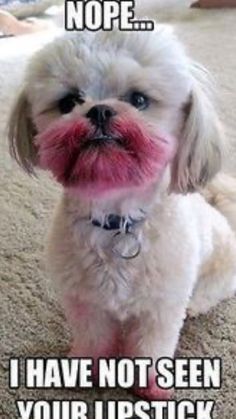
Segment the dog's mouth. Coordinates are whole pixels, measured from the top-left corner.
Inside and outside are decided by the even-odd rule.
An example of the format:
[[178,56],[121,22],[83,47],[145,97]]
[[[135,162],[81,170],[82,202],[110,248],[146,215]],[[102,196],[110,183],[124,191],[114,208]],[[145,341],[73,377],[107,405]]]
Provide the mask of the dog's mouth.
[[118,137],[107,134],[103,134],[99,135],[96,135],[87,139],[83,141],[80,147],[80,151],[91,150],[95,148],[105,147],[109,146],[113,146],[124,147],[125,145],[125,141]]
[[68,184],[72,185],[78,182],[78,177],[75,173],[77,172],[76,167],[79,171],[79,167],[83,164],[85,158],[88,163],[89,159],[95,160],[106,159],[107,154],[111,155],[116,152],[127,153],[128,151],[125,139],[117,136],[104,133],[96,133],[89,137],[82,140],[77,150],[75,150],[68,161],[68,163],[64,173],[64,178]]

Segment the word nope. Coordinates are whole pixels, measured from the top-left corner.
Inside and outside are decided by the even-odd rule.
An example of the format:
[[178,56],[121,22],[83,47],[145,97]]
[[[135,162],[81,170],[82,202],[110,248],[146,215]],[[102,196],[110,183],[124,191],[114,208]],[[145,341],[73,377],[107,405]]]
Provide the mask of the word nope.
[[135,4],[134,0],[86,0],[88,1],[80,0],[66,0],[65,5],[65,27],[67,31],[77,30],[78,32],[86,29],[92,31],[96,31],[101,29],[105,31],[110,31],[116,26],[122,31],[135,31],[140,30],[147,31],[145,30],[152,31],[154,28],[154,22],[151,20],[135,20],[134,17],[135,13],[134,10]]

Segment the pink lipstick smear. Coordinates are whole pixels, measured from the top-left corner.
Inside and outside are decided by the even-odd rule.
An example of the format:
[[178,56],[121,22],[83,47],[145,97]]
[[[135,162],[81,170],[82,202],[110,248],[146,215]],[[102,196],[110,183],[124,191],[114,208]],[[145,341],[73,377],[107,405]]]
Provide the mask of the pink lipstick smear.
[[144,187],[160,178],[166,166],[174,156],[176,145],[176,141],[174,137],[160,134],[151,127],[130,116],[116,116],[110,125],[107,134],[115,141],[107,141],[95,146],[92,145],[92,140],[97,136],[93,127],[87,119],[82,117],[75,120],[61,120],[51,124],[49,128],[36,136],[36,142],[39,152],[39,167],[51,171],[58,182],[66,188],[70,188],[87,195],[99,195],[109,191],[123,188]]

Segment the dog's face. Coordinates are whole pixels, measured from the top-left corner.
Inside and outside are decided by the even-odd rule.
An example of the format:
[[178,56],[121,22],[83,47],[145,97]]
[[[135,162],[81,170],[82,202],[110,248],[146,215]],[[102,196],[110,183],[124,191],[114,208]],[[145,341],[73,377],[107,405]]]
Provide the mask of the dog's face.
[[182,48],[169,29],[158,28],[152,32],[131,32],[127,33],[116,30],[110,33],[105,32],[68,35],[55,41],[37,54],[29,67],[24,93],[13,113],[10,134],[14,154],[28,170],[35,164],[52,172],[57,180],[66,188],[91,197],[99,197],[108,192],[144,188],[159,181],[167,165],[171,164],[172,178],[172,186],[186,191],[211,176],[219,162],[220,152],[217,118],[199,83],[195,81],[190,63]]

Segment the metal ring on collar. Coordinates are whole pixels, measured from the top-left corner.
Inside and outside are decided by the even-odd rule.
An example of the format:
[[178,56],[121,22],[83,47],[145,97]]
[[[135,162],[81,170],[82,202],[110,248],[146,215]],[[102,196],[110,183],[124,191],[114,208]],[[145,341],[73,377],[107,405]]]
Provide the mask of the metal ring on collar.
[[[120,258],[128,260],[136,258],[140,253],[141,251],[141,244],[136,235],[132,232],[128,232],[124,234],[123,234],[119,232],[112,236],[110,244],[111,245],[112,253]],[[129,249],[134,251],[130,254],[126,253],[122,253],[122,249],[119,249],[119,246],[122,246],[122,242],[127,242],[127,238],[129,240],[133,240],[133,244],[134,248],[132,249],[133,248]]]

